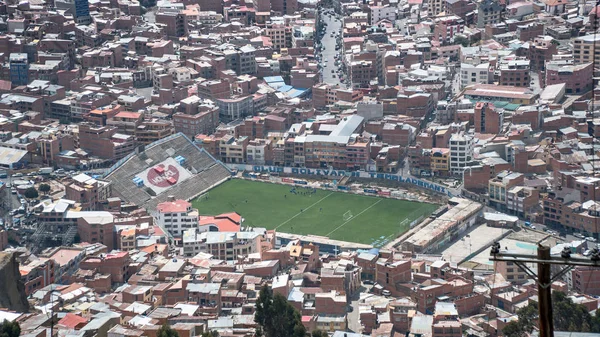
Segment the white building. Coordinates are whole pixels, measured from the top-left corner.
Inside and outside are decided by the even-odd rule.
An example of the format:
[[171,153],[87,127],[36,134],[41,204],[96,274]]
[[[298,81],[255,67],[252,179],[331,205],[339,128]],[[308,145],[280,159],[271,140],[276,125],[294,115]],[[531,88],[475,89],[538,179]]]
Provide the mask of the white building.
[[175,237],[181,237],[186,229],[198,228],[198,210],[192,208],[192,204],[184,200],[175,200],[173,199],[157,205],[157,211],[156,220],[158,225]]
[[396,8],[389,5],[382,6],[370,6],[371,12],[371,25],[373,25],[384,19],[390,20],[393,23],[396,19]]
[[467,165],[472,162],[473,158],[474,150],[474,138],[461,132],[457,134],[453,134],[450,139],[450,174],[462,174],[462,173]]
[[477,84],[489,84],[489,63],[483,63],[476,65],[465,63],[461,63],[460,73],[461,75],[460,79],[461,89],[465,88],[467,86]]
[[183,242],[184,256],[188,257],[192,257],[201,252],[212,254],[215,259],[228,260],[235,260],[239,255],[246,256],[260,251],[262,236],[259,232],[201,232],[195,228],[184,231]]

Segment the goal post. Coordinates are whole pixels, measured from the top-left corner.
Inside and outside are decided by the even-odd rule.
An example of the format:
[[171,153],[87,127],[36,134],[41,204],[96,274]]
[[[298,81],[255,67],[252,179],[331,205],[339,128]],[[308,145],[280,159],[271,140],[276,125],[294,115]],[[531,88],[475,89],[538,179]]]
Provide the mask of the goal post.
[[349,210],[343,214],[343,220],[345,221],[349,221],[353,216],[352,212]]

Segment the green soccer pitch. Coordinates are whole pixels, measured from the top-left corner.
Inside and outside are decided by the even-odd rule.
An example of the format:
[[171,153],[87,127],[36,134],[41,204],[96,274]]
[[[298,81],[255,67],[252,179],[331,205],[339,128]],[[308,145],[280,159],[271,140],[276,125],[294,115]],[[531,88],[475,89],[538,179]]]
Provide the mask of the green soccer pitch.
[[368,244],[380,247],[407,231],[410,223],[421,216],[429,216],[438,206],[433,204],[330,191],[317,189],[314,194],[312,188],[296,187],[297,194],[291,192],[293,186],[236,179],[232,179],[210,190],[207,195],[201,196],[193,201],[193,207],[198,209],[201,215],[216,215],[233,211],[238,213],[245,219],[244,226],[261,227],[287,233],[321,235],[333,239]]

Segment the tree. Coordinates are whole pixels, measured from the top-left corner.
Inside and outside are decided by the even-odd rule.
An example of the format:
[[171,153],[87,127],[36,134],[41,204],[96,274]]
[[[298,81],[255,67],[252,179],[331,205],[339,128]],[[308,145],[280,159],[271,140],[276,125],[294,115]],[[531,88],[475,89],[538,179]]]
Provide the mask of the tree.
[[280,294],[273,294],[272,290],[265,285],[260,291],[258,300],[256,304],[255,321],[261,328],[261,334],[267,337],[278,337],[282,336],[297,337],[305,337],[306,330],[302,323],[300,314],[293,306],[288,303],[287,299]]
[[37,198],[39,195],[38,191],[34,188],[36,187],[30,187],[26,189],[24,193],[24,196],[31,199]]
[[[600,309],[596,311],[596,316],[594,317],[588,312],[586,307],[580,304],[575,304],[564,292],[553,291],[552,298],[554,329],[557,331],[580,332],[587,332],[600,333]],[[507,324],[503,330],[504,335],[508,337],[522,337],[532,332],[537,316],[537,306],[530,304],[517,312],[518,317],[518,321]]]
[[454,43],[456,44],[460,44],[464,47],[468,47],[470,45],[470,41],[468,38],[461,36],[456,36],[454,39]]
[[10,322],[6,320],[4,320],[0,326],[0,337],[19,337],[21,330],[18,322]]
[[202,333],[201,337],[219,337],[219,333],[215,330],[211,331],[207,331],[203,333]]
[[312,337],[328,337],[328,336],[327,332],[319,330],[320,329],[316,329],[312,331],[311,336]]
[[40,184],[39,189],[39,191],[44,193],[44,194],[48,193],[51,189],[51,186],[48,184],[42,183],[44,184]]
[[157,332],[157,337],[179,337],[179,336],[176,330],[172,329],[169,325],[165,324],[159,328]]
[[[566,293],[556,291],[552,293],[553,313],[554,326],[557,331],[582,332],[591,332],[593,325],[591,316],[585,306],[573,303],[571,299],[567,297]],[[600,332],[600,331],[592,331],[595,332]]]
[[535,321],[537,318],[537,307],[533,304],[530,303],[528,306],[522,308],[517,311],[518,320],[508,323],[504,328],[502,332],[507,337],[524,337],[528,335],[533,329]]
[[504,327],[502,331],[505,337],[524,337],[527,335],[526,334],[522,329],[518,321],[511,321]]

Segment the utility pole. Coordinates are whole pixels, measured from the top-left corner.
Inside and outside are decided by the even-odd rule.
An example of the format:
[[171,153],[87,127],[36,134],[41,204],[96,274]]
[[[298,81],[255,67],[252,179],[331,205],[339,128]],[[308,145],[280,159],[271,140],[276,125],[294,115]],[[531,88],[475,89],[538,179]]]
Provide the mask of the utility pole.
[[[500,250],[500,244],[496,242],[492,245],[490,261],[512,262],[521,269],[537,283],[538,287],[538,301],[540,337],[554,337],[554,332],[552,307],[551,288],[552,283],[570,271],[576,266],[596,267],[600,267],[600,249],[594,248],[591,253],[590,258],[571,258],[571,248],[565,247],[559,256],[551,256],[549,247],[538,244],[537,254],[515,254]],[[552,265],[565,266],[553,276],[551,269]],[[526,265],[529,264],[537,264],[537,274]]]
[[[538,293],[539,315],[539,322],[540,336],[553,337],[553,318],[552,313],[551,290],[551,265],[546,263],[538,263]],[[539,260],[544,261],[551,259],[550,248],[546,246],[538,245],[537,255]]]

